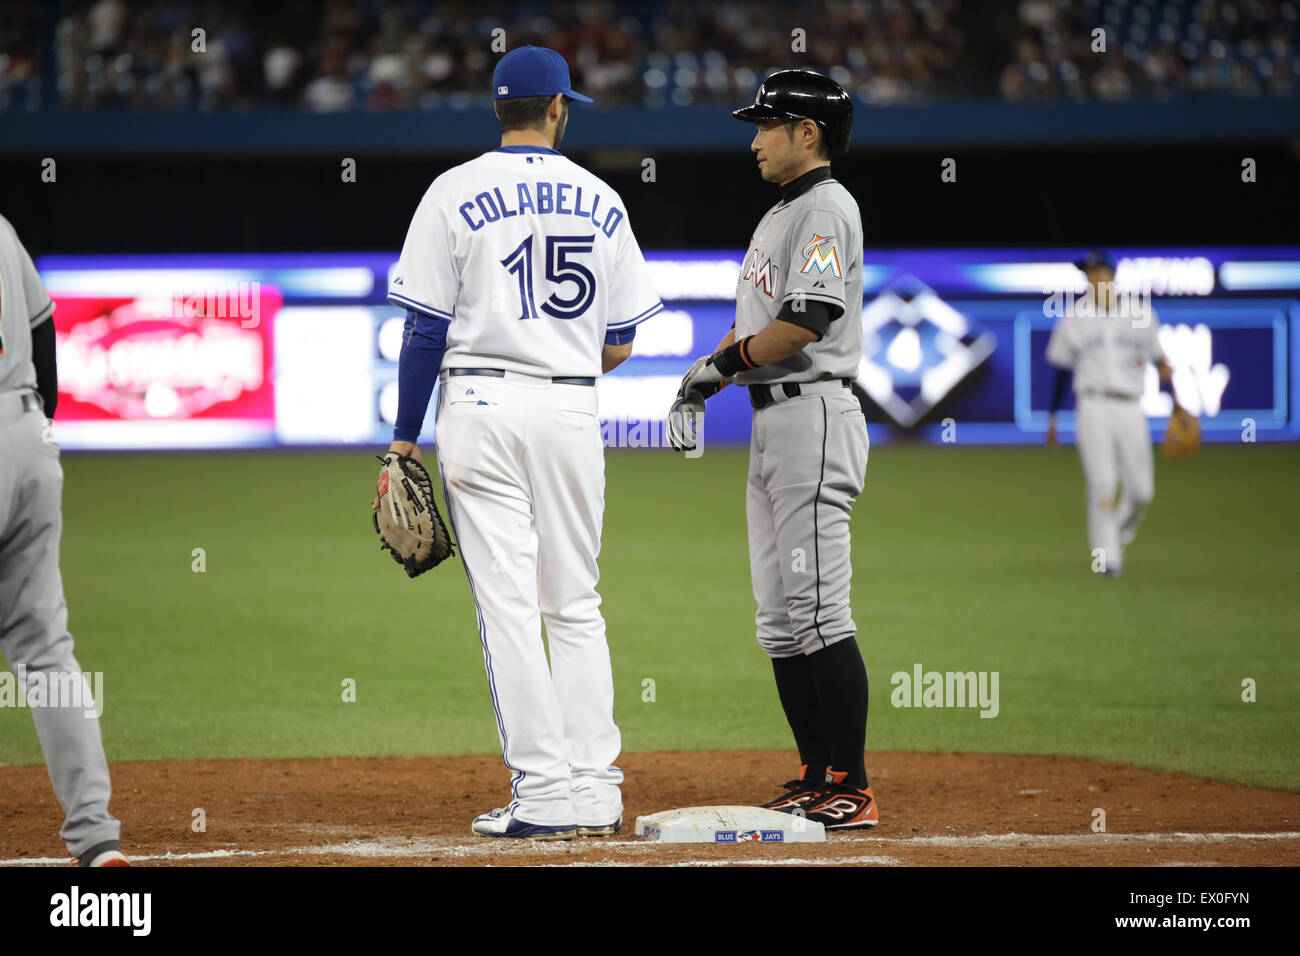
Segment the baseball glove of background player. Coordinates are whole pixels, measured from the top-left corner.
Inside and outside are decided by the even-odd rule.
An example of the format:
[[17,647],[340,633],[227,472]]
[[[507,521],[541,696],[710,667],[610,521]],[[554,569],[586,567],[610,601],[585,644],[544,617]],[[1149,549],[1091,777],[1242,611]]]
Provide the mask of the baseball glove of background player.
[[1185,459],[1192,456],[1199,450],[1201,443],[1201,432],[1199,419],[1180,406],[1176,406],[1171,416],[1164,439],[1161,445],[1161,452],[1164,458],[1171,460]]
[[414,578],[454,555],[453,543],[437,507],[430,476],[422,464],[413,458],[390,452],[380,459],[384,463],[377,481],[378,496],[372,516],[375,529],[381,538],[381,548],[390,552],[396,562],[402,565],[409,577]]

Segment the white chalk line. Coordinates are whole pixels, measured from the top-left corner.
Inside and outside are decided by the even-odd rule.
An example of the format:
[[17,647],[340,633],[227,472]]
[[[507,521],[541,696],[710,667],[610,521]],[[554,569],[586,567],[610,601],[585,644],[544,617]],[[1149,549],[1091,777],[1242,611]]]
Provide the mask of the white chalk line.
[[866,839],[889,845],[902,844],[915,846],[998,847],[1035,845],[1046,846],[1087,846],[1120,843],[1218,843],[1237,840],[1300,840],[1300,832],[1254,833],[1135,833],[1041,834],[1013,834],[986,834],[971,836],[927,836],[903,838],[876,837]]
[[[575,855],[591,850],[618,848],[638,852],[653,851],[657,844],[646,841],[535,841],[459,840],[455,838],[388,838],[374,841],[352,841],[260,850],[227,849],[148,855],[127,852],[133,862],[148,863],[190,862],[227,859],[296,856],[338,856],[362,858],[409,858],[436,855],[442,857],[470,858],[497,854],[506,851],[534,854],[565,852]],[[0,860],[0,866],[34,866],[67,865],[71,860],[67,857]]]
[[[564,853],[577,858],[551,865],[620,865],[580,859],[589,851],[618,850],[641,856],[653,854],[666,846],[686,847],[692,844],[667,844],[638,840],[523,841],[467,840],[446,837],[415,839],[396,838],[257,850],[226,849],[165,854],[127,854],[138,863],[170,863],[241,858],[266,858],[300,856],[336,856],[366,859],[433,857],[470,860],[507,851],[537,856]],[[1014,833],[965,836],[923,836],[902,838],[879,836],[838,835],[822,846],[838,843],[872,844],[879,849],[925,846],[980,848],[1076,846],[1100,846],[1137,843],[1182,844],[1211,844],[1235,841],[1300,841],[1300,832],[1252,833],[1178,833],[1020,834]],[[672,861],[675,866],[845,865],[855,863],[897,866],[898,859],[888,856],[832,857],[807,859],[787,857],[728,859],[722,855],[706,860]],[[0,866],[67,866],[70,857],[1,859]]]
[[887,856],[853,856],[855,857],[793,858],[727,860],[721,857],[710,860],[693,860],[673,862],[669,866],[686,867],[751,866],[824,866],[865,865],[898,866],[901,861],[896,858]]
[[[886,856],[859,856],[845,857],[752,859],[730,860],[720,856],[714,859],[689,860],[668,862],[663,865],[672,868],[742,866],[830,866],[863,865],[896,866],[902,864],[898,858]],[[599,861],[580,861],[571,863],[547,863],[546,867],[615,867],[640,868],[646,866],[645,862]]]

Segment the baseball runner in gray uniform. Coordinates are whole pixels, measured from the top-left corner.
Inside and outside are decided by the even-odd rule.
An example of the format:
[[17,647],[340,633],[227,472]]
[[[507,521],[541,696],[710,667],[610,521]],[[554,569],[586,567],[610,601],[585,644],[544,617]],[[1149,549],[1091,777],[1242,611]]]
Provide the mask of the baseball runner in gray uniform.
[[111,785],[97,713],[67,630],[67,612],[59,565],[63,471],[46,418],[53,415],[57,398],[53,305],[30,258],[8,221],[0,216],[0,648],[13,671],[33,718],[54,790],[66,816],[60,834],[72,855],[84,866],[128,866],[119,844],[121,823],[108,813]]
[[703,414],[704,400],[731,381],[748,387],[754,409],[747,491],[748,536],[758,641],[771,659],[779,695],[799,752],[802,771],[767,808],[801,813],[833,830],[873,826],[879,821],[864,762],[869,684],[851,618],[850,514],[864,484],[869,445],[865,419],[850,386],[860,365],[863,238],[856,200],[830,175],[830,152],[847,150],[852,118],[852,100],[835,82],[810,71],[776,72],[761,85],[754,104],[731,114],[758,127],[752,145],[762,179],[779,185],[782,199],[761,219],[751,239],[737,288],[736,323],[713,354],[697,360],[685,377],[669,418],[670,435],[679,447],[693,448],[693,421]]

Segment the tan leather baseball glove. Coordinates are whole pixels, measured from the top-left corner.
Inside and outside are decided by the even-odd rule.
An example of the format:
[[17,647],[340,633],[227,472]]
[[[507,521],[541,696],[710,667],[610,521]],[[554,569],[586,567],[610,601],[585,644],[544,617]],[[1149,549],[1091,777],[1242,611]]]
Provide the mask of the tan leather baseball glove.
[[1161,444],[1161,454],[1168,460],[1179,460],[1189,458],[1196,454],[1201,445],[1201,432],[1199,419],[1182,407],[1176,405],[1170,418],[1165,436]]
[[413,458],[390,452],[380,459],[383,463],[377,482],[378,498],[372,506],[372,518],[375,529],[381,539],[381,549],[389,551],[396,562],[402,565],[409,577],[414,578],[454,555],[453,543],[437,506],[430,477],[421,463]]

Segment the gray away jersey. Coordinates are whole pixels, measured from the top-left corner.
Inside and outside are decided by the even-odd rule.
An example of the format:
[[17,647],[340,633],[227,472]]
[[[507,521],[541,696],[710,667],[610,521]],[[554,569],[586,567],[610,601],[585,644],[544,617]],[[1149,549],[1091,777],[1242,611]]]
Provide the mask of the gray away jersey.
[[35,369],[32,363],[31,329],[51,317],[54,305],[43,286],[32,261],[9,222],[0,215],[0,393],[22,389],[35,390],[37,385]]
[[834,179],[826,179],[788,202],[779,202],[763,218],[752,236],[737,288],[735,338],[756,334],[772,322],[785,302],[820,301],[843,308],[843,314],[832,321],[825,336],[788,359],[739,373],[735,379],[741,385],[856,378],[861,358],[861,331],[863,238],[859,207],[849,192]]

